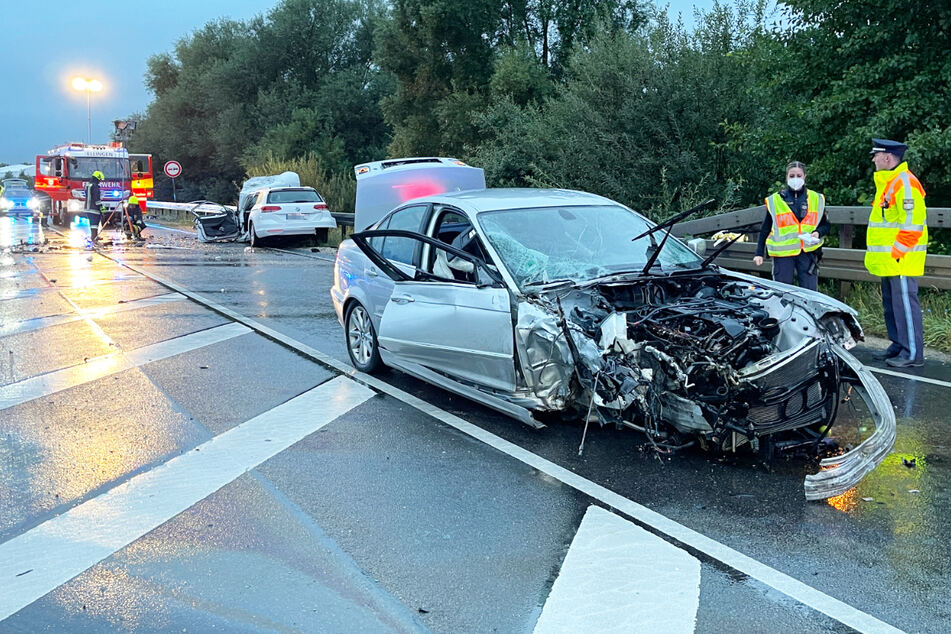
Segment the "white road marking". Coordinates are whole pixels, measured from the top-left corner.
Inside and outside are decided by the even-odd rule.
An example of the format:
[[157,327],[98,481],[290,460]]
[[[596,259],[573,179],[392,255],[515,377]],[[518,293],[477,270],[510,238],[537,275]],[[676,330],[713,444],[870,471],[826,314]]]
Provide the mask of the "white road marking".
[[174,283],[163,279],[135,266],[119,262],[129,268],[264,335],[395,398],[436,419],[530,466],[608,506],[731,568],[740,572],[833,619],[861,632],[878,633],[897,633],[901,630],[821,591],[614,492],[529,451],[385,382],[357,371],[350,366],[316,349]]
[[345,377],[337,377],[204,443],[198,447],[126,482],[0,545],[0,622],[230,483],[245,473],[351,410],[374,395],[371,390]]
[[619,633],[640,632],[693,633],[699,604],[701,567],[699,561],[688,553],[628,521],[597,506],[590,506],[570,547],[534,630],[536,634],[571,634],[579,632]]
[[927,377],[903,373],[891,370],[874,367],[866,365],[866,368],[872,372],[904,379],[926,383],[943,387],[951,388],[951,382],[944,381]]
[[49,327],[73,322],[89,318],[96,318],[111,314],[179,301],[186,299],[183,295],[176,293],[170,293],[157,296],[135,300],[91,310],[83,310],[78,314],[64,314],[23,320],[0,326],[0,337],[12,334],[17,334],[34,331]]
[[223,325],[125,352],[119,352],[91,359],[86,363],[54,371],[0,387],[0,410],[42,397],[136,367],[220,342],[251,332],[248,327],[236,322]]

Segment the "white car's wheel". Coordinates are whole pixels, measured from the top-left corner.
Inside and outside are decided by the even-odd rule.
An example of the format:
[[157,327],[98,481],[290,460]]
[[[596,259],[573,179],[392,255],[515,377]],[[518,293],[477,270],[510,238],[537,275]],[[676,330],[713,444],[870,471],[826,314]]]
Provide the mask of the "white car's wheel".
[[256,247],[261,246],[260,239],[256,235],[254,226],[252,221],[248,226],[250,245],[252,248]]
[[380,356],[376,334],[368,311],[359,303],[354,301],[349,305],[345,315],[345,332],[349,357],[354,367],[363,372],[373,373],[379,370],[383,365]]

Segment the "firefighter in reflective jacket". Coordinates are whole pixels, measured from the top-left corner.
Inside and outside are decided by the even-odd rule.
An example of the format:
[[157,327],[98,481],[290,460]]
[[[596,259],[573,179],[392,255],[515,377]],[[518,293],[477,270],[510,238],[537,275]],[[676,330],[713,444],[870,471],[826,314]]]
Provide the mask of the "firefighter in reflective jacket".
[[824,239],[829,231],[829,223],[825,216],[825,200],[823,194],[805,188],[805,164],[794,160],[786,166],[786,179],[787,187],[765,199],[767,213],[761,228],[754,263],[758,266],[762,266],[764,247],[773,262],[773,279],[791,285],[796,276],[800,286],[812,290],[817,290],[818,280],[818,261]]
[[917,367],[923,365],[923,339],[922,316],[918,296],[918,285],[915,278],[923,275],[927,248],[928,236],[926,217],[925,192],[921,184],[902,159],[907,146],[899,142],[882,139],[873,139],[872,160],[875,166],[874,178],[876,193],[869,218],[865,266],[870,273],[881,278],[884,314],[889,338],[892,343],[885,352],[876,356],[894,367]]

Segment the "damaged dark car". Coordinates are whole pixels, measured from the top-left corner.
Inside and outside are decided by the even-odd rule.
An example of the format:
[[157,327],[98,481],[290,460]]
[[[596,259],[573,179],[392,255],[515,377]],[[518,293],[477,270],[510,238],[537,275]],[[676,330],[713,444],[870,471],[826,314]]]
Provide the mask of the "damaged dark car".
[[641,432],[657,452],[670,453],[685,449],[727,453],[752,452],[766,456],[793,450],[817,451],[835,425],[840,400],[847,391],[860,395],[876,430],[852,449],[821,459],[819,471],[806,477],[805,496],[812,501],[843,494],[885,459],[895,441],[895,417],[881,384],[848,351],[863,336],[853,310],[828,296],[721,269],[715,263],[715,253],[705,259],[637,213],[609,199],[586,193],[560,190],[490,189],[433,196],[409,201],[339,247],[331,293],[354,367],[369,372],[388,365],[497,409],[537,428],[554,413],[589,424],[612,425]]

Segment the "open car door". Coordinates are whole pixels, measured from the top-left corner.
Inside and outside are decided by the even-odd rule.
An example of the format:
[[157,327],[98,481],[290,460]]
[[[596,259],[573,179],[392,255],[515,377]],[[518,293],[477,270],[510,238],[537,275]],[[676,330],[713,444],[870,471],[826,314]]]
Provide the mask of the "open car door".
[[[352,234],[351,239],[381,271],[394,281],[394,288],[381,316],[378,337],[380,348],[397,359],[420,365],[452,377],[497,390],[511,392],[515,389],[514,339],[509,293],[497,272],[481,259],[438,240],[418,233],[398,230],[378,230]],[[416,255],[415,270],[412,275],[386,258],[369,243],[372,238],[395,238],[411,242]]]

